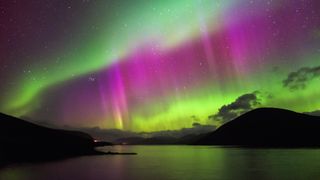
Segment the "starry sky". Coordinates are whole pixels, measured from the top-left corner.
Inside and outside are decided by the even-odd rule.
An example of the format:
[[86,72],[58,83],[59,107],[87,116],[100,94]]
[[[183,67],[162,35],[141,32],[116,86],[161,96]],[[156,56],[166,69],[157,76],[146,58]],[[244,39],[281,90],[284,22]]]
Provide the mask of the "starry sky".
[[299,112],[311,112],[320,110],[320,0],[191,0],[135,0],[131,1],[121,0],[30,0],[25,0],[0,1],[0,111],[14,116],[61,125],[81,127],[115,128],[134,131],[149,131],[170,130],[190,127],[194,124],[221,124],[253,108],[266,106],[290,109]]

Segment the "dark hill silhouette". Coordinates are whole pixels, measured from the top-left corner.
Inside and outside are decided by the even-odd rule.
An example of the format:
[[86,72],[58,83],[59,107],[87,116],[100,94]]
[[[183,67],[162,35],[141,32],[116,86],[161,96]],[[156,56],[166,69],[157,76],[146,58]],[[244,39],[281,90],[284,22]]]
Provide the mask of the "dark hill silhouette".
[[198,140],[206,135],[208,135],[204,133],[202,134],[192,134],[186,135],[182,137],[176,138],[178,137],[162,136],[157,136],[148,138],[140,137],[136,137],[120,138],[113,142],[114,144],[125,145],[190,145],[194,143]]
[[36,161],[82,155],[97,154],[102,154],[101,152],[95,151],[94,147],[100,146],[111,145],[110,143],[104,142],[95,142],[93,138],[88,134],[77,131],[58,130],[40,126],[17,118],[0,113],[0,162],[29,161]]
[[176,137],[164,136],[160,136],[158,137],[145,138],[143,137],[134,137],[122,138],[118,139],[114,142],[112,142],[116,144],[127,145],[170,145],[179,144],[178,141],[180,139],[174,138]]
[[260,108],[251,111],[223,125],[215,131],[198,140],[195,144],[210,145],[231,145],[240,146],[263,147],[320,147],[320,117],[312,116],[287,110],[272,108]]

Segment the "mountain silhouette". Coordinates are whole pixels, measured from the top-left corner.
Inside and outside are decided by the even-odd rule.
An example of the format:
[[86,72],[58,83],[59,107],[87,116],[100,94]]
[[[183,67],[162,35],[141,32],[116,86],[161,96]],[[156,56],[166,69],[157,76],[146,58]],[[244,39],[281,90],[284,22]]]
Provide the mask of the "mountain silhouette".
[[258,108],[242,115],[235,119],[223,125],[213,132],[206,135],[198,140],[195,144],[208,145],[226,145],[237,146],[260,147],[320,147],[320,117],[308,115],[287,110],[274,108]]
[[82,155],[97,154],[101,153],[93,149],[97,146],[101,146],[110,145],[110,143],[104,142],[95,142],[91,136],[85,133],[77,131],[72,131],[53,129],[37,125],[17,118],[0,113],[0,162],[15,161],[36,161]]
[[167,136],[159,136],[157,137],[152,137],[148,138],[140,137],[134,137],[122,138],[118,139],[114,142],[113,142],[114,144],[127,145],[175,145],[179,144],[178,140],[179,140],[178,138]]

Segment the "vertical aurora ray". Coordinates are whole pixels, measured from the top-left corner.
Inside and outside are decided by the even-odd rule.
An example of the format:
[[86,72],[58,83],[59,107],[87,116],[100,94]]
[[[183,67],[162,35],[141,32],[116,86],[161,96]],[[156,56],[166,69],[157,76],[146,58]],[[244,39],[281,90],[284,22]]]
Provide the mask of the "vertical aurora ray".
[[124,123],[124,119],[128,119],[128,112],[126,98],[126,94],[122,79],[121,74],[118,67],[116,67],[115,72],[113,77],[112,75],[110,81],[112,81],[111,85],[112,84],[113,85],[111,94],[112,102],[112,107],[114,108],[113,113],[115,114],[113,114],[116,124],[116,128],[118,128],[123,129]]

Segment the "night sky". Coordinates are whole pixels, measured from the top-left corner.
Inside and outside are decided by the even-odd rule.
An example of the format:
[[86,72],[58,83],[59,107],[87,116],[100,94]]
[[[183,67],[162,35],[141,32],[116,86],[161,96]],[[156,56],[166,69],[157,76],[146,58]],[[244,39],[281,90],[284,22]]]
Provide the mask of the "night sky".
[[115,128],[134,131],[148,131],[169,130],[190,127],[195,123],[204,124],[220,124],[256,107],[273,107],[284,108],[300,112],[312,112],[320,109],[320,0],[223,0],[219,1],[207,0],[122,0],[63,0],[12,0],[0,1],[0,111],[11,115],[54,124],[81,127]]

